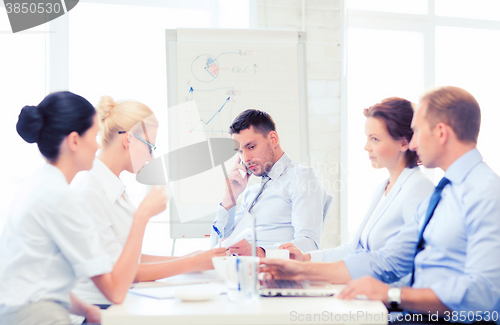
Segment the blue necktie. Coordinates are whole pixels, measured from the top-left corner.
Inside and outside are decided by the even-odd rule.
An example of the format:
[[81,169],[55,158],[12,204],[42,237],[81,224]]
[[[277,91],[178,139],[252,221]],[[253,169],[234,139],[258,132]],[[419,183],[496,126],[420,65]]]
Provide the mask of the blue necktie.
[[423,234],[427,225],[432,217],[437,205],[441,198],[441,194],[445,186],[451,182],[447,178],[443,177],[438,184],[435,189],[430,200],[424,223],[422,229],[420,230],[418,243],[414,257],[414,263],[411,280],[411,286],[413,285],[415,276],[415,258],[418,253],[424,249],[425,241],[423,238]]

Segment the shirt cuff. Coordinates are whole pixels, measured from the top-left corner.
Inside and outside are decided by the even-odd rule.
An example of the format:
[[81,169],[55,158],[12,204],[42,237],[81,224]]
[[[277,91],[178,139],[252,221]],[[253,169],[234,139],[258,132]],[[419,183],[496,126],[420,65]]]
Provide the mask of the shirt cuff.
[[230,210],[226,210],[220,203],[217,208],[215,221],[214,221],[213,225],[214,229],[215,230],[219,232],[219,237],[226,238],[225,229],[229,221],[230,214]]
[[310,255],[311,256],[310,261],[313,262],[322,262],[323,260],[323,250],[318,250],[314,251],[308,252]]
[[228,222],[229,216],[229,211],[232,209],[235,209],[235,207],[232,207],[231,209],[227,210],[220,204],[222,203],[220,203],[217,208],[216,217],[216,223],[222,223],[226,224]]
[[[464,298],[467,293],[467,286],[462,284],[453,278],[448,279],[450,280],[442,281],[430,285],[430,289],[434,292],[440,301],[451,310],[463,310],[465,306],[464,305]],[[451,291],[450,288],[454,288]]]
[[87,260],[73,265],[73,267],[76,277],[86,277],[90,278],[94,276],[105,274],[112,272],[113,265],[109,256],[106,255]]

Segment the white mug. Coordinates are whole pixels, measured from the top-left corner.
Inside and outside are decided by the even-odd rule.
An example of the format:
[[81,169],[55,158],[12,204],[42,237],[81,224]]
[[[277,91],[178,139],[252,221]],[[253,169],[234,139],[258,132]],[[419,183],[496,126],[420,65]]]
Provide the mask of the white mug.
[[266,258],[287,259],[289,259],[289,250],[285,249],[269,249],[267,250],[266,251]]

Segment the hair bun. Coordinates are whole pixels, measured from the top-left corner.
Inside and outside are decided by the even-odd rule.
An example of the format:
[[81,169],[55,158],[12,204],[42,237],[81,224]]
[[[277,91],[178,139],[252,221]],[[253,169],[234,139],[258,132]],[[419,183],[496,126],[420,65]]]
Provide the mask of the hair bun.
[[29,143],[33,143],[37,141],[39,137],[44,124],[43,117],[39,110],[38,106],[24,106],[21,111],[18,121],[16,125],[16,129],[18,133],[25,141]]
[[100,120],[103,121],[111,115],[113,109],[116,105],[116,103],[112,97],[108,96],[102,96],[98,104],[96,109]]

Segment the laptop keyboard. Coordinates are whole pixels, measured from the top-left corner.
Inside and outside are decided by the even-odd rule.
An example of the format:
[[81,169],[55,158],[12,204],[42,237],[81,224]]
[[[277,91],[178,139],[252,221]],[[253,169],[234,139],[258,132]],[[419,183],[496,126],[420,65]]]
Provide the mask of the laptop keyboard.
[[303,284],[294,280],[265,280],[264,283],[264,287],[271,289],[304,289]]

